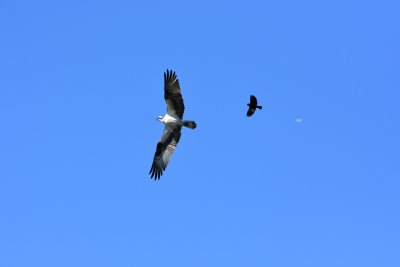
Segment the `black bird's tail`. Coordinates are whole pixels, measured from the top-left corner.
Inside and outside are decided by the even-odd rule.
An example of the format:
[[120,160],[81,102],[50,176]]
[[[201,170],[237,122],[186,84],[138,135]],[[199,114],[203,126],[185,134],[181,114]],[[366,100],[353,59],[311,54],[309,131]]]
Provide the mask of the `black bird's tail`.
[[257,106],[258,109],[262,110],[262,106]]

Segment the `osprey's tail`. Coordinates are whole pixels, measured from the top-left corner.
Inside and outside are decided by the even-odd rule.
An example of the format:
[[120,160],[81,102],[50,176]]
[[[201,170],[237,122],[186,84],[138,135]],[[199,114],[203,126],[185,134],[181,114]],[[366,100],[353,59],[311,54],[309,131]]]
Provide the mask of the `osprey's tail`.
[[197,124],[193,121],[183,121],[183,126],[193,129],[195,129],[197,126]]
[[262,106],[257,106],[257,108],[261,110],[262,108]]

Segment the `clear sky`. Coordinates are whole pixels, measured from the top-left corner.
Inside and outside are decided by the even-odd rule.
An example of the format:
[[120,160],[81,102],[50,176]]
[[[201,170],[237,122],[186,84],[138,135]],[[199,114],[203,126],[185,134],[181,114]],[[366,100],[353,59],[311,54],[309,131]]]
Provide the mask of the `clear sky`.
[[[282,1],[159,1],[0,1],[0,266],[13,267],[194,266],[355,267],[400,266],[400,106],[400,5],[398,1]],[[183,129],[182,138],[166,171],[159,181],[151,180],[148,174],[156,146],[164,127],[155,117],[166,113],[163,92],[163,72],[168,68],[177,72],[186,106],[185,118],[197,121],[197,130]],[[249,119],[245,116],[250,93],[256,95],[264,108]]]

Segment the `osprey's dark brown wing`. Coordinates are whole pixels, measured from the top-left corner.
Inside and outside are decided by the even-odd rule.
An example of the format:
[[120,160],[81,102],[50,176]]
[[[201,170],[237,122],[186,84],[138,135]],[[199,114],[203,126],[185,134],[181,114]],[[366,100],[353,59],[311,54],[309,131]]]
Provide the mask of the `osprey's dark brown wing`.
[[179,83],[175,72],[167,70],[164,74],[164,96],[167,106],[167,114],[173,117],[181,119],[183,118],[184,109],[185,109],[183,100]]
[[181,135],[181,125],[173,130],[169,130],[169,128],[165,127],[161,140],[157,144],[156,150],[151,168],[149,174],[151,174],[151,178],[153,178],[156,180],[160,179],[161,176],[165,170],[174,151],[180,139]]

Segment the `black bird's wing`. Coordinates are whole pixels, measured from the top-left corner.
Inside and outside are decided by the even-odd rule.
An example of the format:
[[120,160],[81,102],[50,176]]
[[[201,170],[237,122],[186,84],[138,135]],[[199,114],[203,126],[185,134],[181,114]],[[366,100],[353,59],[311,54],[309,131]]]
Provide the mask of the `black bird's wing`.
[[185,107],[184,104],[180,86],[175,72],[167,70],[164,74],[164,96],[167,106],[167,114],[173,117],[178,118],[182,120]]
[[255,112],[255,108],[252,108],[250,106],[247,112],[247,116],[249,117],[252,116]]
[[251,95],[250,98],[250,107],[254,108],[252,107],[256,108],[257,104],[257,98],[253,95]]

